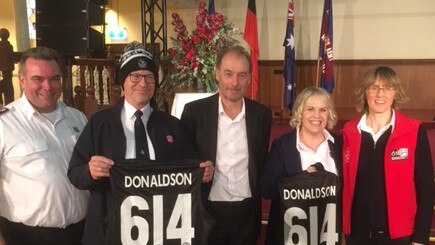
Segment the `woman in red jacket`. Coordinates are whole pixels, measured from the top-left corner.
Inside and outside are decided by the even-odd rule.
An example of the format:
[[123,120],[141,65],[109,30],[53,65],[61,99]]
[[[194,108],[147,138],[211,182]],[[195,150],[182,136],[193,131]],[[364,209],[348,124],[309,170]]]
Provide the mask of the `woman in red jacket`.
[[364,113],[361,117],[348,122],[343,128],[342,132],[343,136],[343,229],[346,236],[348,245],[393,245],[424,244],[428,242],[434,202],[434,187],[430,148],[425,129],[419,121],[405,116],[397,111],[408,99],[405,94],[400,79],[394,70],[388,67],[377,67],[368,71],[361,86],[357,90],[357,111]]

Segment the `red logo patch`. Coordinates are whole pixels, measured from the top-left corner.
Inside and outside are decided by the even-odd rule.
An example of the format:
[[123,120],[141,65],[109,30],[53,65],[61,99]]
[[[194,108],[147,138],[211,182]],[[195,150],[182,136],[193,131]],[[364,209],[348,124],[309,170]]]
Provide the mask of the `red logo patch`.
[[172,143],[174,142],[172,135],[166,135],[166,138],[167,142]]

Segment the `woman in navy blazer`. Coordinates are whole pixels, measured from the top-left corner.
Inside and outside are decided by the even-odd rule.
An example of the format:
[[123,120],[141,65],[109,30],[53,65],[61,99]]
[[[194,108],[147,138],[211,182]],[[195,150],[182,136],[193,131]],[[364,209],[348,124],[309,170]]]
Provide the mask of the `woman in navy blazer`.
[[285,134],[274,141],[263,168],[260,182],[263,197],[267,199],[272,199],[265,244],[277,244],[282,238],[283,219],[280,215],[281,211],[281,200],[278,191],[278,184],[281,179],[301,173],[304,171],[311,172],[322,169],[340,175],[341,169],[340,165],[341,163],[341,145],[339,137],[328,132],[325,128],[331,129],[335,126],[337,119],[333,102],[329,95],[324,89],[317,87],[308,87],[301,92],[294,103],[290,125],[294,130],[290,133]]

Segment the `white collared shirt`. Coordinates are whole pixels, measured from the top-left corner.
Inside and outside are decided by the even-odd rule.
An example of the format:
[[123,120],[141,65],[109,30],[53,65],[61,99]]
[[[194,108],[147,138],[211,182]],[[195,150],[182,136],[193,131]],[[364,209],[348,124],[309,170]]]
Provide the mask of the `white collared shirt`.
[[364,131],[370,134],[372,137],[374,141],[374,143],[376,143],[378,139],[382,136],[385,131],[387,131],[390,126],[392,126],[392,132],[394,129],[395,116],[395,112],[396,111],[392,110],[392,115],[390,123],[384,126],[376,133],[374,131],[371,127],[367,125],[367,114],[361,117],[361,118],[357,126],[359,132]]
[[242,111],[241,111],[234,120],[233,120],[225,114],[220,97],[219,99],[217,145],[217,149],[215,169],[211,191],[209,196],[209,200],[214,201],[239,201],[252,196],[249,183],[249,175],[248,170],[249,156],[247,139],[245,113],[245,104],[243,99]]
[[50,116],[51,121],[42,114],[35,110],[24,94],[21,98],[7,105],[8,111],[0,114],[0,215],[13,222],[19,222],[29,226],[56,227],[62,228],[85,218],[89,197],[89,192],[76,189],[70,182],[67,176],[69,162],[74,146],[86,123],[86,118],[81,112],[60,102],[57,103],[57,108]]
[[333,173],[337,175],[338,174],[334,158],[332,158],[331,154],[331,150],[329,147],[328,140],[334,143],[334,139],[328,131],[324,129],[323,132],[325,139],[318,147],[315,151],[308,147],[302,142],[300,141],[299,132],[299,127],[297,131],[296,147],[300,154],[301,160],[301,166],[303,171],[307,170],[310,166],[316,163],[320,162],[323,166],[325,170]]
[[[125,159],[135,159],[136,157],[135,139],[134,128],[134,123],[137,117],[133,114],[138,110],[130,104],[125,100],[123,108],[121,112],[121,119],[126,139],[126,148]],[[147,137],[147,143],[151,160],[155,160],[155,152],[146,127],[148,120],[152,112],[152,109],[149,102],[145,107],[141,108],[142,114],[141,118],[144,124]]]

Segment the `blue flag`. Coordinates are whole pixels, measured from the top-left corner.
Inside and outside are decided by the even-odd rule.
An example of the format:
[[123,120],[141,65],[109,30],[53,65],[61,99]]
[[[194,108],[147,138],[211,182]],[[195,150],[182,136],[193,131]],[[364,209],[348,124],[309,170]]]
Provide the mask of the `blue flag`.
[[320,36],[319,49],[319,58],[321,63],[320,80],[320,86],[330,93],[333,91],[335,85],[334,85],[333,62],[333,21],[332,0],[324,0],[324,7],[322,21]]
[[215,13],[215,7],[214,0],[209,0],[208,9],[208,13],[211,14]]
[[295,97],[296,91],[296,82],[294,77],[295,65],[295,49],[294,26],[294,9],[293,0],[289,0],[286,34],[283,45],[285,47],[284,68],[284,78],[285,82],[284,93],[284,107],[291,109]]

